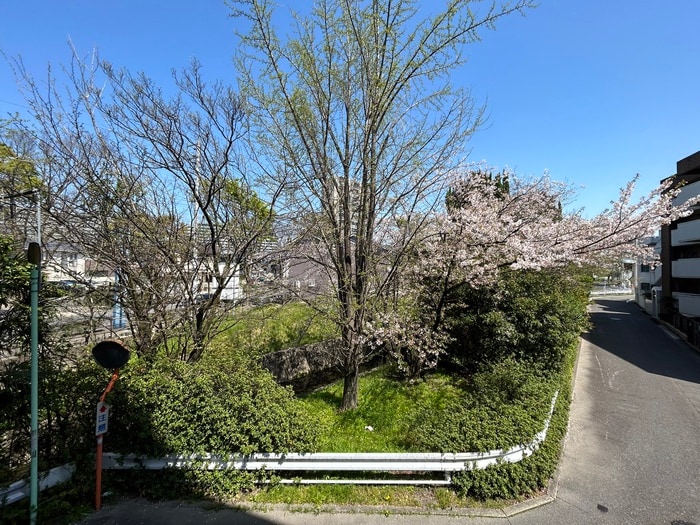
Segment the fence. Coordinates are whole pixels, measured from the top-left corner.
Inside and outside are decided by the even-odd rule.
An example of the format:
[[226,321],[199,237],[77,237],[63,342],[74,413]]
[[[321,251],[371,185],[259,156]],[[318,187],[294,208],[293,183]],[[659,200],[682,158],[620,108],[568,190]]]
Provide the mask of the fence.
[[[352,484],[409,485],[450,485],[453,472],[477,469],[482,469],[500,462],[518,462],[534,453],[546,438],[558,395],[558,391],[553,397],[543,430],[537,433],[529,443],[515,446],[505,450],[494,450],[486,452],[446,453],[323,453],[255,454],[225,458],[212,455],[170,456],[163,458],[147,458],[132,454],[104,453],[102,469],[108,470],[135,469],[158,470],[169,468],[197,468],[209,470],[220,470],[233,469],[251,471],[267,470],[276,472],[299,473],[319,472],[324,473],[352,472],[393,474],[401,473],[402,477],[393,479],[364,477],[356,479],[344,478],[332,479],[324,477],[303,479],[296,476],[280,479],[281,484]],[[18,489],[27,482],[18,482],[0,491],[0,504],[13,502],[26,496],[24,489]],[[423,477],[404,477],[416,473],[440,473],[444,479],[427,479]],[[42,490],[50,485],[44,482],[39,486]],[[68,477],[55,482],[67,481]],[[68,469],[68,465],[58,469]]]

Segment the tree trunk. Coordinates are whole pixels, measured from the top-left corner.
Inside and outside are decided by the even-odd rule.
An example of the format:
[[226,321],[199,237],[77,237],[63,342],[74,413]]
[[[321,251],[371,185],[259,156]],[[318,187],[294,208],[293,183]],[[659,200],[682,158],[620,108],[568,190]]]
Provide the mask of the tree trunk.
[[203,330],[205,318],[205,312],[203,308],[198,307],[195,316],[195,326],[193,332],[193,348],[187,358],[186,362],[191,363],[197,362],[201,357],[204,351],[204,330]]
[[355,365],[346,370],[344,381],[343,394],[340,409],[341,412],[356,409],[358,405],[359,389],[359,365]]

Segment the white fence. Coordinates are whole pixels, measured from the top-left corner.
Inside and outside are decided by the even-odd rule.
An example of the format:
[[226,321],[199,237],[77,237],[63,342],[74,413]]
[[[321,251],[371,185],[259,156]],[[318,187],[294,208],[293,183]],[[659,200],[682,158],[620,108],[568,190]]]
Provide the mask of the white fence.
[[[377,479],[366,478],[354,479],[347,478],[325,479],[289,477],[279,482],[285,484],[315,484],[450,485],[453,472],[485,468],[500,462],[516,463],[531,455],[546,438],[557,398],[558,391],[552,399],[549,412],[542,430],[528,443],[505,450],[494,450],[486,452],[446,453],[320,453],[256,454],[223,458],[212,455],[170,456],[163,458],[148,458],[131,454],[103,453],[103,469],[110,470],[131,469],[161,470],[167,468],[198,468],[206,470],[222,470],[231,469],[251,471],[267,470],[271,471],[300,473],[317,472],[329,473],[346,472],[418,474],[440,473],[444,479],[409,478]],[[8,504],[27,496],[28,482],[22,481],[0,490],[0,507],[4,503]],[[41,490],[50,486],[45,479],[40,485]],[[57,479],[54,484],[68,480],[70,475],[64,479]],[[70,468],[65,466],[51,471]]]

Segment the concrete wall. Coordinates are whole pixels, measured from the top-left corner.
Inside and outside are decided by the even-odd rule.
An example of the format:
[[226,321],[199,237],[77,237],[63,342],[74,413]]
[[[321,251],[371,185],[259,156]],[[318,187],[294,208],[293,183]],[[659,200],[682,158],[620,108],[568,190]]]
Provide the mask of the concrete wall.
[[263,356],[262,361],[263,366],[270,371],[279,383],[292,386],[297,392],[313,388],[316,384],[321,385],[340,377],[339,347],[342,343],[340,339],[337,339],[274,352]]
[[[342,377],[340,344],[342,345],[341,339],[336,339],[295,348],[287,349],[265,355],[262,359],[262,365],[272,373],[278,383],[291,386],[297,393],[311,390],[330,383]],[[362,365],[360,370],[364,371],[372,369],[384,363],[384,358],[383,354],[378,354]]]

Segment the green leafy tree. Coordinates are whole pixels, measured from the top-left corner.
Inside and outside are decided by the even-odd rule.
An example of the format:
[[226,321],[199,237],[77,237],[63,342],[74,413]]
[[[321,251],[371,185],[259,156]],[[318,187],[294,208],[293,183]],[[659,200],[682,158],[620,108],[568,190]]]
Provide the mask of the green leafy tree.
[[[3,363],[0,372],[0,459],[0,481],[15,481],[24,473],[23,469],[27,463],[27,452],[30,447],[30,329],[29,291],[30,287],[30,267],[23,252],[17,250],[13,239],[0,236],[0,357]],[[67,407],[73,404],[75,400],[59,394],[65,386],[61,379],[63,371],[72,369],[74,362],[69,353],[69,346],[52,332],[51,321],[55,319],[55,310],[53,303],[56,297],[56,291],[51,285],[44,283],[41,290],[39,305],[39,340],[38,349],[39,371],[39,405],[42,424],[39,441],[39,457],[42,468],[57,466],[56,460],[67,461],[70,457],[67,421],[73,417]]]
[[29,343],[27,326],[29,322],[29,285],[30,267],[25,256],[16,250],[14,240],[8,237],[0,237],[0,313],[0,351],[7,356],[20,350],[28,348]]
[[42,184],[38,170],[32,156],[34,152],[32,147],[33,143],[28,136],[17,129],[18,119],[14,118],[9,120],[0,120],[0,185],[2,189],[0,193],[0,233],[14,238],[19,248],[23,247],[28,238],[37,238],[36,208]]
[[469,0],[453,0],[424,15],[425,8],[410,0],[383,1],[314,0],[308,16],[295,16],[288,39],[276,30],[273,3],[268,0],[233,0],[234,15],[250,21],[250,32],[241,35],[243,45],[238,63],[243,93],[248,101],[257,141],[264,149],[262,166],[271,180],[283,182],[289,191],[284,206],[294,219],[304,216],[307,223],[295,231],[297,253],[318,267],[330,280],[338,308],[332,314],[342,334],[343,346],[337,360],[345,376],[341,410],[352,409],[358,405],[358,379],[360,366],[372,352],[365,342],[366,325],[382,310],[410,249],[432,209],[438,204],[445,177],[464,154],[466,141],[482,121],[483,108],[478,106],[467,91],[455,88],[450,82],[451,71],[464,62],[463,47],[480,39],[482,31],[493,27],[498,18],[530,8],[532,1],[496,2],[485,7]]

